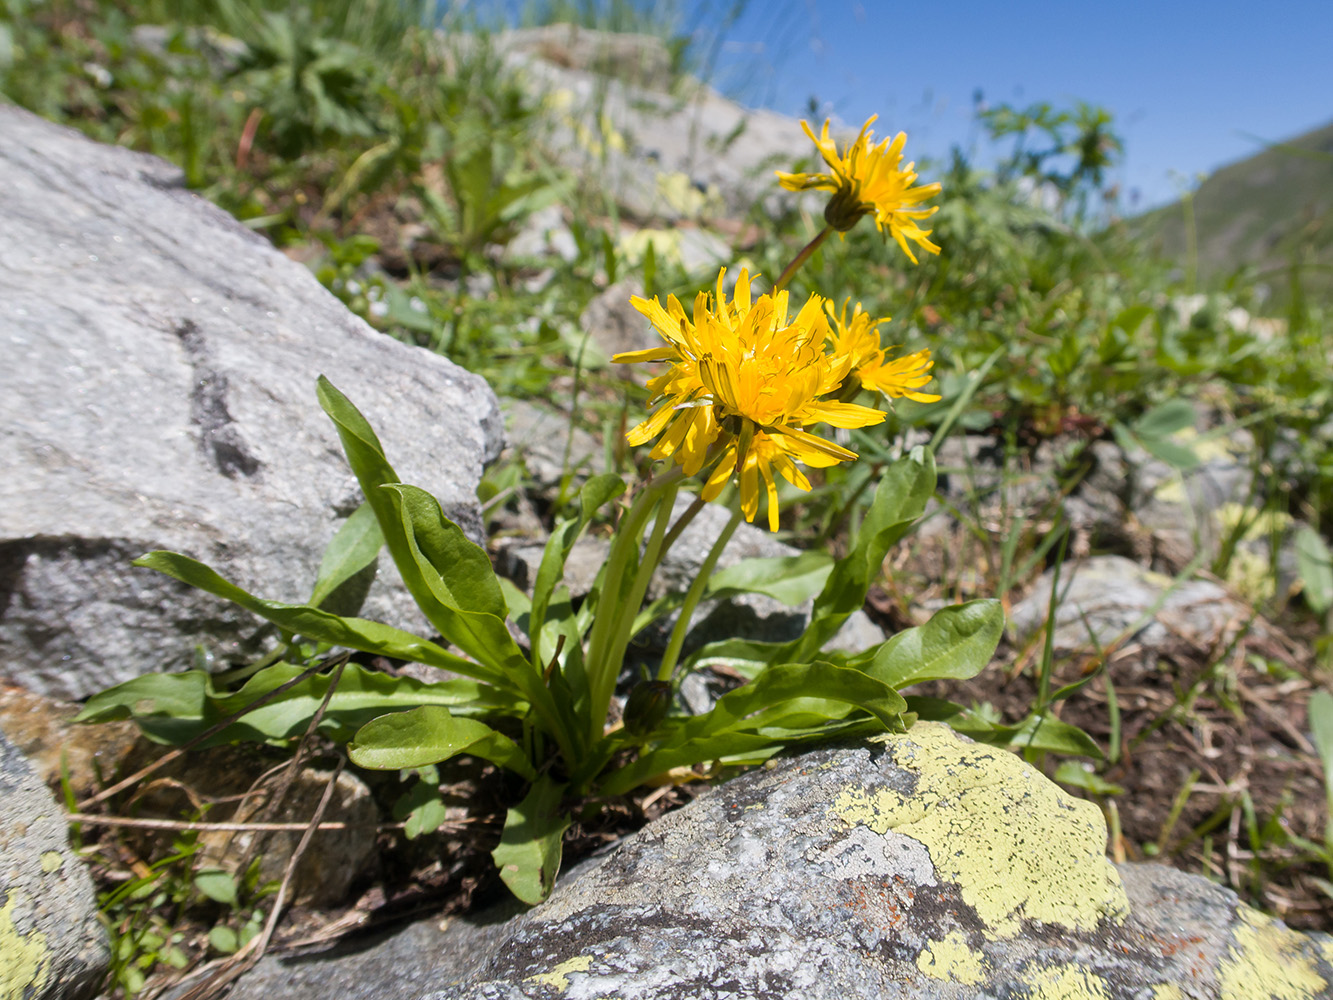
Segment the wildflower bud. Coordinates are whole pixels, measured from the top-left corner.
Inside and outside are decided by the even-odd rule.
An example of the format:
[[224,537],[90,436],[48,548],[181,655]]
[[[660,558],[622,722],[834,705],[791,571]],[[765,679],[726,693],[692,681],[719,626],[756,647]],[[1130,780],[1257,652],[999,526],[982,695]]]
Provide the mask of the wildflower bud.
[[627,700],[623,718],[625,731],[635,736],[644,736],[654,731],[665,717],[671,703],[671,685],[668,681],[654,681],[640,683],[633,688]]
[[826,223],[838,232],[846,232],[852,229],[862,217],[868,214],[870,208],[861,199],[859,189],[854,185],[841,185],[827,202],[824,214]]

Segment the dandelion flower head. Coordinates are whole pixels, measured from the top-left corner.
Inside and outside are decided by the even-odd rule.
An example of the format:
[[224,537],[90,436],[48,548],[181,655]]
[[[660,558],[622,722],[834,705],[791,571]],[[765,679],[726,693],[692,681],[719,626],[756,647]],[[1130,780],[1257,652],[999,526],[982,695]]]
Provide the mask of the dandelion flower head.
[[930,231],[921,229],[918,223],[934,214],[939,206],[925,207],[921,203],[941,192],[940,183],[934,183],[913,187],[917,177],[913,161],[902,166],[902,152],[907,138],[903,132],[874,146],[870,126],[878,116],[870,116],[856,139],[841,155],[829,133],[829,120],[825,121],[818,138],[806,121],[801,122],[803,129],[816,145],[830,173],[777,173],[781,186],[792,191],[826,190],[834,193],[825,210],[826,222],[841,233],[850,230],[863,215],[871,214],[880,232],[887,230],[913,263],[918,263],[909,241],[936,255],[941,249],[929,239]]
[[857,458],[856,454],[805,429],[819,422],[846,428],[875,425],[886,417],[881,411],[832,399],[853,367],[851,358],[827,353],[832,333],[821,296],[813,295],[791,316],[787,291],[753,297],[749,273],[742,269],[729,302],[725,293],[725,268],[719,273],[715,295],[699,292],[690,317],[673,295],[665,303],[635,297],[632,304],[652,322],[666,346],[615,355],[615,363],[669,362],[668,370],[647,383],[656,409],[626,436],[632,446],[657,439],[651,457],[676,461],[688,476],[698,474],[708,462],[716,462],[701,494],[713,500],[733,477],[739,480],[742,512],[752,522],[757,512],[761,481],[767,498],[769,529],[778,530],[778,510],[775,472],[797,487],[809,491],[810,484],[795,463],[818,468]]
[[881,344],[878,326],[889,321],[888,317],[873,319],[857,303],[849,320],[847,313],[848,302],[844,302],[841,312],[835,312],[831,303],[826,303],[831,322],[829,338],[832,354],[847,357],[851,363],[851,375],[865,388],[882,393],[887,398],[906,398],[925,403],[936,402],[941,396],[917,391],[931,380],[930,371],[934,363],[928,348],[900,357],[890,359]]

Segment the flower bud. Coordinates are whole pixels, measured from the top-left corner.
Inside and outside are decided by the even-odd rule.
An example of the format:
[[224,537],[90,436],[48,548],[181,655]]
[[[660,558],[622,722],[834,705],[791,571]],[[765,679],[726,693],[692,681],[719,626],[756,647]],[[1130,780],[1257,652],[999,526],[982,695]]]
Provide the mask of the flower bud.
[[670,682],[653,680],[637,684],[631,691],[627,700],[623,717],[625,730],[635,736],[644,736],[655,730],[665,717],[670,706],[672,690]]

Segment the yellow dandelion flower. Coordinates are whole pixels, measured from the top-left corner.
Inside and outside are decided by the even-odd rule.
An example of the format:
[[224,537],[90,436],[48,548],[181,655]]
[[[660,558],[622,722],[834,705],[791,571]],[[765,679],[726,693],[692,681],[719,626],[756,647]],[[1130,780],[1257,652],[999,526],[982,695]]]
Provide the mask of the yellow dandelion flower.
[[632,446],[658,439],[650,455],[657,459],[673,459],[691,476],[711,461],[717,462],[705,486],[704,497],[712,500],[733,476],[739,480],[742,510],[751,522],[757,511],[761,479],[767,496],[769,528],[777,530],[778,513],[774,472],[805,491],[810,485],[795,463],[821,468],[857,458],[856,454],[805,430],[818,422],[851,429],[881,422],[885,415],[871,408],[824,398],[836,392],[851,370],[851,358],[832,356],[825,349],[831,335],[822,297],[814,295],[791,317],[787,291],[752,298],[750,276],[742,269],[729,302],[724,287],[725,268],[720,271],[714,297],[700,291],[690,317],[673,295],[664,306],[657,300],[631,299],[667,342],[663,347],[615,355],[614,362],[666,361],[671,368],[648,383],[656,410],[626,435]]
[[924,403],[937,402],[941,396],[917,391],[931,380],[930,371],[934,363],[929,349],[923,349],[903,357],[888,359],[876,327],[889,321],[889,317],[872,319],[857,302],[849,321],[847,314],[848,302],[844,302],[841,312],[834,312],[831,302],[826,304],[831,321],[829,339],[833,355],[847,357],[850,362],[850,372],[862,386],[892,398],[904,397]]
[[873,214],[876,226],[882,233],[886,229],[913,262],[918,260],[909,245],[910,240],[934,255],[941,249],[929,239],[930,231],[921,229],[918,223],[934,214],[939,207],[921,207],[921,203],[939,193],[942,188],[938,182],[914,187],[917,176],[912,161],[902,166],[902,152],[906,139],[905,132],[872,146],[873,134],[869,129],[878,116],[871,116],[856,139],[841,156],[829,134],[829,121],[825,121],[820,135],[816,137],[809,124],[802,120],[802,128],[815,143],[831,173],[777,173],[781,186],[789,190],[827,190],[834,193],[825,209],[825,219],[831,227],[841,232],[851,229],[863,215]]

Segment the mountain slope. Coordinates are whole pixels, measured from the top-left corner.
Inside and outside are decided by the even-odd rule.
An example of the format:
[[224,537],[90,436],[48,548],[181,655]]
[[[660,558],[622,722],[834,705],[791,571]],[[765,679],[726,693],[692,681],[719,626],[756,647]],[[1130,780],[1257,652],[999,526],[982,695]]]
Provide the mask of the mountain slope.
[[[1327,295],[1333,291],[1333,128],[1331,124],[1268,148],[1254,156],[1218,169],[1202,183],[1192,198],[1198,245],[1198,278],[1204,287],[1219,285],[1240,268],[1253,269],[1281,299],[1285,295],[1293,259],[1303,260],[1302,277],[1306,293]],[[1134,220],[1130,223],[1161,255],[1187,266],[1186,209],[1179,201]]]

